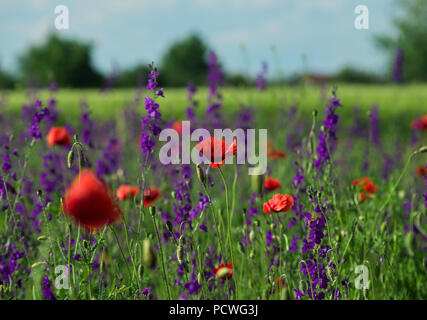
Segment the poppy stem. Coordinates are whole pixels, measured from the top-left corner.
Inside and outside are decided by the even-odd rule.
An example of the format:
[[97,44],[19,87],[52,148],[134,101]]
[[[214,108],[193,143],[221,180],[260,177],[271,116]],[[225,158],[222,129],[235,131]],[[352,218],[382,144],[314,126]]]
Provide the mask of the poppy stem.
[[157,225],[155,218],[153,214],[151,214],[151,215],[156,232],[158,243],[159,245],[160,255],[162,263],[162,268],[164,281],[166,285],[167,289],[168,297],[169,300],[172,300],[170,291],[168,278],[165,269],[165,265],[163,252],[162,245],[161,243]]
[[[225,188],[226,200],[227,217],[228,227],[228,240],[230,253],[232,262],[233,262],[233,267],[235,271],[235,274],[237,274],[235,266],[236,266],[236,262],[234,261],[234,257],[232,244],[231,237],[231,216],[229,208],[229,206],[228,189],[226,181],[221,168],[222,167],[218,166],[219,171]],[[238,291],[237,282],[235,281],[236,296],[236,300],[238,297]]]
[[129,276],[132,281],[132,274],[129,267],[125,256],[121,246],[117,235],[113,227],[113,226],[110,225],[110,229],[111,229],[114,236],[118,245],[120,251],[124,262],[128,271]]
[[411,155],[409,156],[404,168],[403,169],[400,175],[392,187],[393,188],[389,191],[388,196],[386,200],[380,208],[374,219],[373,230],[372,234],[376,234],[374,232],[376,227],[378,218],[379,216],[383,211],[386,207],[390,201],[395,191],[401,180],[405,174],[410,164],[413,157],[417,154],[418,154],[418,150],[416,151],[411,153]]

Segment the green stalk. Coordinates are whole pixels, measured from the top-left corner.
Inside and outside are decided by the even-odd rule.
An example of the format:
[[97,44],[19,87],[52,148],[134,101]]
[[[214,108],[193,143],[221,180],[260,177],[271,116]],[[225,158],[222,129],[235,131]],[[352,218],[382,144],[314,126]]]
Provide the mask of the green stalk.
[[166,285],[167,289],[168,297],[169,300],[172,300],[171,295],[168,278],[165,269],[164,257],[163,252],[162,245],[160,241],[160,238],[157,225],[155,218],[153,214],[151,214],[153,222],[156,232],[156,234],[159,246],[161,259],[162,263],[162,268],[164,281]]
[[[238,273],[234,271],[236,269],[235,267],[236,263],[234,259],[233,249],[232,245],[231,236],[231,216],[229,208],[228,189],[226,181],[220,166],[218,166],[221,177],[225,188],[226,198],[227,217],[228,223],[228,240],[230,253],[232,262],[233,262],[233,272],[237,274]],[[236,281],[235,280],[236,295],[236,299],[238,299],[238,286]]]

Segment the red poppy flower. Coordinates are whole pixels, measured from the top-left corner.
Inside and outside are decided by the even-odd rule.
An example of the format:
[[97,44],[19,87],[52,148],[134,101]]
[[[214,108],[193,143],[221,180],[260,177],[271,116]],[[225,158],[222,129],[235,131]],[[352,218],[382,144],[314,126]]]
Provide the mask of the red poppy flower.
[[144,205],[144,208],[148,207],[154,204],[158,200],[161,195],[161,191],[158,189],[152,186],[149,190],[145,190],[144,193],[144,197],[143,201]]
[[419,166],[416,170],[417,175],[421,177],[422,178],[426,178],[427,180],[427,167],[423,166]]
[[372,180],[368,177],[365,177],[361,179],[357,179],[353,180],[351,184],[354,185],[358,186],[361,192],[359,194],[359,200],[361,201],[366,200],[370,200],[372,195],[376,193],[378,187],[379,186],[374,184]]
[[86,231],[91,232],[96,231],[108,224],[112,224],[121,217],[121,213],[105,183],[98,178],[95,173],[90,170],[84,170],[74,180],[68,188],[64,196],[63,207],[64,212],[83,226]]
[[424,115],[419,118],[411,122],[411,128],[413,129],[427,132],[427,115]]
[[268,157],[274,159],[285,159],[287,156],[287,154],[281,151],[277,150],[270,150],[272,151],[268,151],[267,154]]
[[372,181],[368,182],[365,186],[364,184],[363,190],[370,194],[375,194],[377,190],[378,186],[373,184],[373,182]]
[[180,136],[182,132],[182,121],[180,120],[176,121],[175,121],[172,126],[172,130],[173,128],[176,132],[177,130],[177,132]]
[[265,181],[265,187],[268,192],[273,191],[274,191],[281,188],[281,184],[278,180],[271,177],[268,177]]
[[117,190],[116,194],[119,199],[122,200],[135,197],[138,194],[139,190],[138,188],[133,186],[127,185],[121,185]]
[[218,278],[223,279],[223,280],[232,278],[233,270],[232,262],[228,263],[227,262],[224,266],[224,263],[219,266],[218,267],[213,269],[212,271]]
[[67,130],[63,127],[52,127],[49,131],[47,135],[47,141],[49,146],[51,147],[55,145],[66,146],[70,145],[72,140]]
[[285,195],[281,194],[275,194],[272,199],[271,199],[266,203],[264,203],[263,208],[264,212],[271,215],[271,211],[276,212],[286,212],[290,210],[293,206],[294,205],[294,201],[292,197],[288,194]]
[[229,156],[233,156],[237,154],[237,143],[235,139],[232,145],[228,145],[225,141],[218,139],[214,138],[210,138],[202,141],[195,145],[195,148],[201,152],[205,158],[211,161],[211,167],[216,168],[222,166],[225,161],[225,158]]

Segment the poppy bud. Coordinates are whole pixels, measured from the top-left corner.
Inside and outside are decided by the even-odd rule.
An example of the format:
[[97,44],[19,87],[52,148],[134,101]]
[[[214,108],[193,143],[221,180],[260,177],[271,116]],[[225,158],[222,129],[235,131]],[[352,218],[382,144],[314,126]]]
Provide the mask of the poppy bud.
[[238,247],[240,252],[243,253],[245,252],[245,248],[243,244],[241,243],[243,242],[239,242],[239,247]]
[[31,268],[34,268],[41,265],[45,264],[45,262],[38,261],[40,262],[37,262],[31,265]]
[[255,234],[254,230],[251,230],[249,234],[249,238],[251,242],[253,242],[255,238]]
[[171,197],[174,199],[176,199],[176,192],[174,191],[171,192]]
[[249,254],[250,259],[254,259],[255,254],[253,249],[252,251],[251,249],[250,256]]
[[198,273],[197,278],[198,283],[202,283],[202,277],[201,273]]
[[156,213],[156,207],[154,206],[150,206],[149,209],[150,214],[154,217]]
[[43,241],[48,239],[48,237],[43,235],[44,236],[40,236],[36,239],[39,241]]
[[40,199],[42,197],[43,193],[44,192],[40,189],[38,189],[37,191],[37,195]]
[[196,172],[199,179],[202,184],[205,185],[206,181],[206,178],[202,168],[200,164],[199,163],[196,167]]
[[171,222],[169,221],[167,221],[166,225],[170,233],[173,234],[173,226]]
[[252,175],[251,176],[251,183],[252,191],[256,192],[258,194],[262,194],[264,190],[264,176],[259,170],[255,169],[257,171]]
[[418,149],[418,153],[426,153],[427,151],[427,146],[423,146]]
[[83,240],[82,245],[85,250],[88,250],[90,248],[90,244],[88,240]]
[[144,266],[140,264],[138,267],[138,275],[140,279],[142,279],[144,274]]
[[184,238],[181,236],[178,241],[177,254],[177,259],[180,264],[182,264],[184,259],[184,250],[183,246],[185,242]]
[[151,241],[149,239],[145,239],[143,242],[143,252],[142,256],[143,264],[147,267],[151,269],[155,266],[156,262],[156,257],[153,250],[151,245]]

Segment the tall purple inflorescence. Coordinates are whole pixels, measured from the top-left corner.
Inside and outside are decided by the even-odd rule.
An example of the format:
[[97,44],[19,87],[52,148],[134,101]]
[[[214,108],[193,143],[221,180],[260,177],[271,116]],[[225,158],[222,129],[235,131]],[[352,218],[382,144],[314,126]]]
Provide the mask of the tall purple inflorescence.
[[145,117],[141,117],[141,123],[142,121],[141,130],[142,128],[140,144],[141,149],[144,154],[151,154],[152,151],[155,145],[155,137],[159,135],[161,131],[160,125],[161,119],[161,114],[158,110],[159,106],[156,102],[156,100],[159,96],[164,97],[163,89],[157,89],[159,73],[153,63],[149,65],[150,71],[146,88],[153,96],[145,96],[145,109],[147,110],[147,114]]
[[330,159],[331,154],[334,152],[337,138],[336,135],[337,127],[339,116],[335,114],[336,108],[341,106],[340,100],[333,94],[327,106],[326,115],[322,128],[319,133],[318,140],[317,154],[317,158],[314,162],[314,165],[317,170],[327,163]]
[[402,49],[403,48],[398,47],[396,50],[395,56],[393,64],[392,77],[393,82],[398,83],[403,83],[403,71],[404,53]]
[[46,108],[39,108],[42,106],[42,102],[38,100],[35,103],[35,107],[36,111],[33,117],[33,119],[29,130],[29,134],[37,141],[41,139],[42,135],[40,127],[40,123],[43,119],[49,115],[49,110]]

